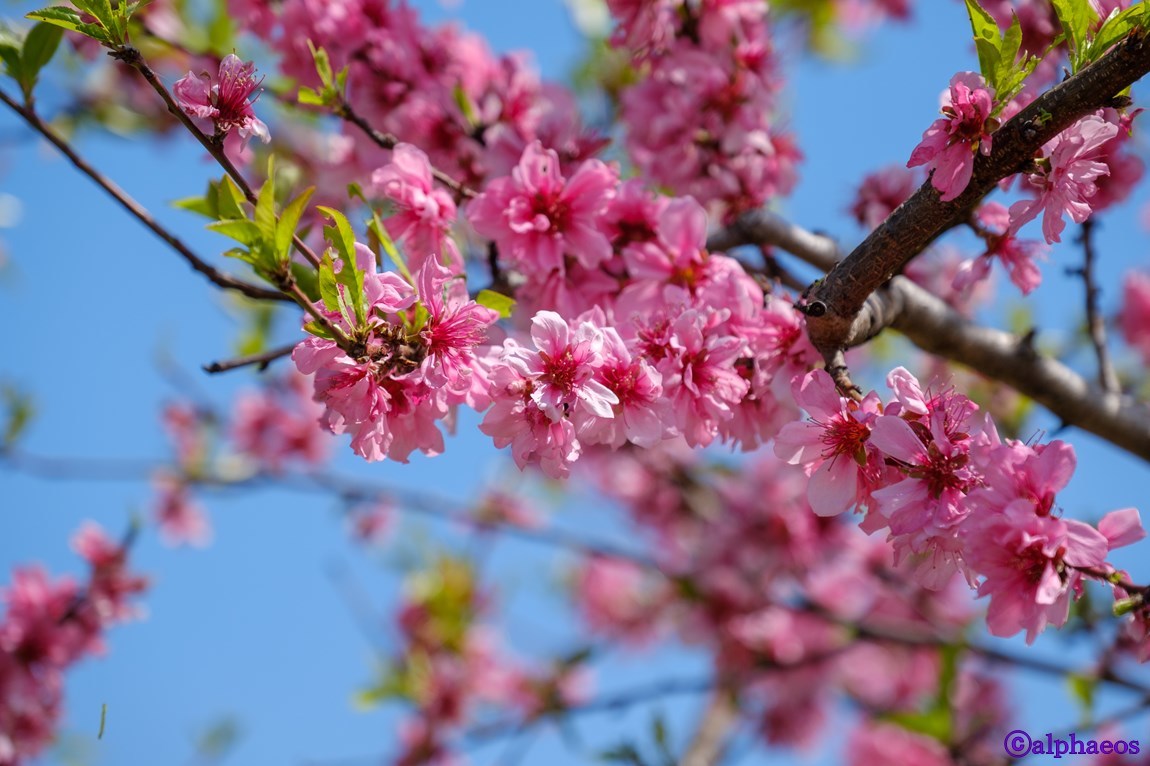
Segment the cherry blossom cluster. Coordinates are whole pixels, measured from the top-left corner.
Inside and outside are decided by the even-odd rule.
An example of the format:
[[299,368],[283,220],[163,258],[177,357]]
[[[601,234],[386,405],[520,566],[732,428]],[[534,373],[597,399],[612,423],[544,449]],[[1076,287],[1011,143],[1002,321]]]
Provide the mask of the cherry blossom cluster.
[[[282,72],[305,86],[319,85],[309,43],[328,52],[334,70],[349,67],[349,97],[356,111],[377,129],[421,146],[434,165],[464,183],[475,186],[493,173],[504,173],[534,139],[561,153],[565,161],[577,161],[600,149],[604,142],[582,127],[573,97],[563,89],[541,82],[523,55],[493,55],[483,38],[451,26],[425,28],[415,11],[405,3],[388,0],[348,0],[334,3],[315,0],[228,0],[232,14],[244,30],[266,41],[281,57]],[[390,157],[353,128],[347,128],[338,149],[316,159],[324,173],[349,182],[348,169],[377,167]]]
[[71,547],[89,564],[88,578],[81,584],[67,577],[53,579],[37,565],[13,570],[11,584],[0,591],[5,608],[0,624],[0,766],[19,766],[38,756],[51,741],[63,711],[65,672],[88,656],[103,653],[105,630],[136,615],[133,599],[147,589],[147,580],[127,569],[127,549],[109,539],[98,526],[89,522],[75,534]]
[[316,424],[324,410],[313,400],[311,381],[303,375],[291,374],[269,379],[258,389],[241,391],[237,396],[225,433],[221,434],[221,416],[184,402],[170,404],[163,409],[162,421],[173,449],[173,463],[155,471],[152,480],[155,491],[153,517],[162,539],[169,545],[206,545],[211,539],[211,520],[195,497],[193,489],[197,482],[205,480],[240,480],[254,474],[279,475],[290,465],[317,465],[327,457],[331,440]]
[[897,560],[913,563],[918,580],[926,587],[941,587],[959,573],[989,599],[988,626],[993,635],[1008,636],[1024,630],[1029,643],[1049,624],[1061,627],[1068,617],[1070,601],[1081,592],[1083,578],[1107,580],[1116,572],[1106,561],[1109,552],[1146,536],[1135,508],[1111,511],[1094,526],[1058,516],[1056,497],[1070,479],[1076,463],[1073,447],[1060,441],[1034,445],[1000,438],[991,420],[963,395],[947,390],[930,394],[906,371],[899,367],[887,377],[894,399],[883,404],[873,391],[860,401],[840,396],[826,372],[814,371],[795,381],[795,400],[808,412],[808,420],[785,425],[775,442],[775,453],[789,463],[803,466],[811,477],[807,494],[814,512],[831,517],[854,507],[866,512],[862,525],[868,532],[886,529]]
[[432,456],[443,452],[443,436],[436,424],[448,417],[460,403],[482,410],[490,402],[475,348],[485,340],[488,328],[499,318],[497,313],[468,299],[465,284],[435,259],[428,259],[417,273],[414,286],[396,272],[378,272],[375,256],[366,246],[356,244],[357,268],[364,273],[364,297],[370,322],[364,327],[352,327],[343,313],[316,306],[334,324],[356,340],[350,353],[333,340],[312,336],[298,344],[292,356],[300,372],[314,375],[315,399],[325,406],[324,422],[333,433],[350,433],[353,451],[370,461],[389,459],[404,463],[415,449]]
[[616,0],[608,4],[619,23],[612,42],[629,50],[642,77],[623,91],[621,119],[627,131],[626,144],[632,160],[646,178],[679,194],[691,195],[701,203],[731,216],[791,191],[797,179],[797,165],[801,157],[793,137],[773,123],[775,97],[782,79],[771,44],[767,3],[747,2],[663,0],[654,3]]
[[[532,314],[530,346],[511,336],[499,346],[483,346],[496,315],[468,299],[462,281],[451,276],[458,263],[444,242],[456,210],[432,185],[428,157],[408,145],[397,146],[394,159],[375,173],[376,184],[395,206],[383,223],[420,265],[413,285],[395,272],[377,273],[371,252],[360,245],[370,315],[379,318],[351,356],[334,341],[311,336],[293,354],[300,371],[315,374],[316,399],[325,405],[330,430],[353,433],[352,448],[367,459],[405,459],[415,448],[432,455],[443,450],[442,437],[435,425],[460,403],[488,413],[481,428],[501,446],[510,445],[518,464],[538,463],[551,476],[562,476],[587,444],[650,446],[681,433],[693,447],[723,441],[750,449],[767,441],[796,411],[786,402],[790,377],[809,368],[815,359],[790,296],[767,295],[736,259],[706,252],[706,214],[693,198],[661,198],[632,181],[620,183],[614,168],[592,158],[577,165],[569,177],[563,174],[557,153],[535,142],[527,147],[510,175],[496,178],[465,208],[468,222],[496,245],[496,263],[519,279],[517,315]],[[331,321],[352,333],[343,316],[328,311]]]
[[[598,454],[583,466],[605,493],[619,501],[651,539],[659,567],[598,555],[580,565],[573,580],[575,602],[592,631],[640,647],[672,633],[687,643],[705,646],[715,657],[717,678],[737,679],[746,718],[769,743],[792,746],[811,744],[822,734],[838,699],[844,695],[878,718],[919,710],[938,693],[942,656],[937,647],[866,640],[854,632],[893,630],[931,635],[952,630],[959,634],[974,617],[963,581],[956,576],[939,591],[926,590],[914,583],[910,562],[895,563],[888,546],[840,519],[814,514],[807,500],[805,473],[768,453],[758,456],[738,473],[711,469],[680,442],[650,450]],[[977,737],[981,726],[1004,721],[1008,712],[1000,685],[972,663],[963,666],[953,687],[956,729]],[[944,752],[932,737],[907,734],[902,747],[933,753]],[[850,763],[874,764],[860,754],[850,753]],[[855,736],[862,739],[874,724],[864,722]]]
[[503,656],[493,631],[481,622],[490,605],[490,597],[482,591],[471,568],[461,560],[443,557],[412,578],[394,620],[399,632],[400,653],[386,671],[378,690],[368,691],[368,696],[394,696],[412,705],[415,715],[402,724],[399,734],[401,749],[393,762],[399,766],[451,763],[450,741],[480,709],[504,710],[528,720],[545,713],[554,713],[585,698],[589,679],[577,664],[537,670]]

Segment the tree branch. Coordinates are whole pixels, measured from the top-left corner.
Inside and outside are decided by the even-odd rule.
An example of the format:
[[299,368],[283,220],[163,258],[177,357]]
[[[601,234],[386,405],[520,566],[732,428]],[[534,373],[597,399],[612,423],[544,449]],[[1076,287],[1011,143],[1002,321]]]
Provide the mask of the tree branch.
[[[196,124],[175,102],[171,94],[145,60],[139,50],[131,46],[121,46],[112,50],[110,55],[136,69],[163,100],[169,112],[179,120],[235,182],[250,204],[256,204],[257,200],[255,192],[239,170],[225,153],[222,140],[204,133]],[[314,252],[297,234],[293,234],[292,242],[297,251],[302,255],[317,269],[321,262]]]
[[[341,99],[338,106],[334,110],[336,115],[359,128],[363,133],[381,148],[391,150],[400,142],[396,136],[383,133],[376,129],[361,115],[353,109],[349,103]],[[460,198],[473,198],[478,196],[477,192],[439,169],[432,167],[431,172],[433,178],[452,191]]]
[[[1028,339],[996,329],[976,325],[935,296],[904,277],[896,277],[868,298],[859,320],[866,320],[866,331],[852,338],[851,346],[863,342],[889,325],[900,332],[919,348],[967,366],[987,376],[1005,383],[1044,406],[1064,423],[1086,430],[1145,460],[1150,461],[1150,408],[1131,399],[1108,393],[1092,386],[1068,366],[1034,351]],[[805,230],[763,210],[743,216],[735,225],[712,236],[707,246],[718,251],[744,244],[772,244],[823,270],[832,269],[840,252],[832,239]]]
[[1082,117],[1114,102],[1116,95],[1150,71],[1150,47],[1143,32],[1134,32],[1095,62],[1044,93],[993,134],[993,150],[989,156],[976,156],[973,177],[962,194],[950,202],[943,202],[929,179],[823,279],[811,288],[808,297],[808,331],[812,341],[828,361],[847,348],[873,336],[882,325],[880,318],[872,315],[866,300],[941,234],[968,219],[975,206],[1002,179],[1021,171],[1044,144]]
[[1117,374],[1110,359],[1106,341],[1105,321],[1099,309],[1098,302],[1100,291],[1095,279],[1096,250],[1094,244],[1093,233],[1096,225],[1094,219],[1088,219],[1082,223],[1080,240],[1083,250],[1083,266],[1078,272],[1083,279],[1085,291],[1085,306],[1088,334],[1097,359],[1099,383],[1103,390],[1112,394],[1118,394],[1121,390]]
[[41,119],[33,110],[21,106],[1,90],[0,100],[24,120],[28,125],[52,144],[79,170],[86,175],[157,236],[183,257],[194,270],[202,274],[219,287],[239,292],[254,299],[293,302],[291,297],[280,292],[249,283],[220,271],[203,260],[178,238],[158,223],[147,210],[113,182],[91,166],[58,134]]
[[216,374],[254,365],[258,366],[259,371],[267,370],[270,363],[288,355],[295,349],[296,344],[289,344],[260,353],[222,361],[212,362],[202,367],[205,373]]
[[695,733],[681,761],[679,766],[714,766],[719,763],[729,737],[739,721],[739,710],[730,692],[721,688],[716,690],[706,707]]

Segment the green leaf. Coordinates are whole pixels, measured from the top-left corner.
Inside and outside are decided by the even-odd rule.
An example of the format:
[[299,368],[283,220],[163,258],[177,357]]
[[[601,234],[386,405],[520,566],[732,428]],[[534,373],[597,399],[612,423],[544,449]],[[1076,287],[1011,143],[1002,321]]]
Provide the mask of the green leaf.
[[10,385],[5,385],[0,390],[0,396],[3,400],[6,418],[3,431],[3,436],[0,446],[7,448],[13,446],[26,430],[36,412],[30,395]]
[[202,215],[209,218],[216,219],[218,216],[217,205],[210,195],[196,197],[189,197],[176,200],[171,203],[173,207],[185,210]]
[[29,32],[24,42],[21,58],[22,62],[22,69],[21,84],[25,92],[26,98],[30,98],[41,70],[53,57],[63,36],[63,29],[57,26],[41,22],[35,25]]
[[346,261],[355,262],[355,235],[347,218],[339,211],[326,206],[320,206],[316,208],[333,222],[334,226],[324,226],[324,236],[334,246],[339,256]]
[[327,88],[331,87],[333,80],[333,71],[330,63],[330,59],[325,49],[321,47],[317,48],[310,39],[306,42],[312,55],[316,70],[322,84]]
[[498,312],[501,318],[505,319],[510,317],[516,302],[516,301],[508,296],[502,294],[488,289],[482,289],[478,294],[475,300],[479,304],[495,311]]
[[238,220],[222,220],[209,223],[206,228],[221,234],[249,247],[254,247],[260,244],[264,239],[262,231],[258,225],[252,221],[244,219]]
[[998,25],[992,16],[975,0],[965,0],[968,13],[970,20],[982,75],[989,85],[996,88],[998,71],[1000,72],[1002,39]]
[[248,217],[243,207],[246,197],[236,184],[230,177],[225,175],[217,186],[218,210],[220,217],[230,219],[239,219]]
[[382,248],[401,275],[411,284],[415,283],[414,278],[409,269],[405,260],[400,253],[377,215],[373,214],[373,218],[368,224],[369,233]]
[[1074,673],[1067,677],[1072,697],[1080,704],[1084,718],[1084,723],[1088,723],[1093,715],[1095,698],[1095,693],[1098,683],[1097,677]]
[[297,99],[300,104],[307,105],[313,105],[322,106],[326,103],[321,94],[312,88],[308,87],[300,87]]
[[1071,72],[1077,72],[1084,64],[1083,57],[1092,26],[1099,21],[1097,14],[1091,6],[1088,0],[1050,0],[1056,14],[1066,36],[1070,50]]
[[318,272],[318,291],[326,309],[333,312],[340,309],[340,300],[337,281],[335,273],[333,260],[329,252],[324,252]]
[[329,340],[334,340],[334,336],[324,327],[313,321],[314,322],[309,322],[304,325],[304,330],[314,336]]
[[318,274],[316,270],[308,265],[292,261],[290,264],[290,271],[297,285],[306,296],[313,301],[320,300],[320,296],[318,282]]
[[1085,64],[1095,60],[1135,29],[1146,24],[1146,14],[1150,12],[1150,4],[1143,3],[1129,8],[1108,18],[1089,43]]
[[111,45],[113,41],[109,33],[99,25],[82,22],[80,15],[72,8],[60,6],[53,6],[26,14],[25,18],[50,24],[67,30],[74,31],[96,40],[106,45]]
[[315,187],[308,187],[286,206],[276,226],[275,239],[277,256],[282,260],[289,260],[293,237],[301,217],[306,210],[307,204],[315,190]]
[[265,241],[276,241],[275,188],[274,155],[269,156],[267,180],[261,187],[258,195],[254,213],[254,221]]
[[4,64],[4,69],[7,74],[18,82],[22,81],[23,68],[21,58],[22,42],[14,32],[0,23],[0,59]]

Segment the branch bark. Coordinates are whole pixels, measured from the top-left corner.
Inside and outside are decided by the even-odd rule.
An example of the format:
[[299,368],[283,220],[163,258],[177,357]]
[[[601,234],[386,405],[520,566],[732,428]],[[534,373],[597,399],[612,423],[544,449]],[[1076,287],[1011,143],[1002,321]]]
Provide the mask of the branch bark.
[[[904,277],[896,277],[868,297],[863,311],[874,332],[850,339],[855,346],[890,325],[923,350],[950,359],[1007,384],[1044,406],[1064,423],[1086,430],[1145,460],[1150,461],[1150,407],[1129,398],[1099,389],[1066,365],[1036,352],[1027,338],[972,323],[940,299]],[[743,216],[734,226],[716,233],[708,242],[709,249],[721,250],[747,244],[772,244],[825,271],[833,269],[841,252],[832,239],[808,231],[768,212],[760,211]]]
[[720,761],[731,733],[739,722],[739,710],[730,692],[722,688],[717,688],[705,709],[693,738],[680,762],[680,766],[716,766]]
[[1023,170],[1042,146],[1081,117],[1114,103],[1115,96],[1150,71],[1150,46],[1143,32],[1134,32],[1101,58],[1046,92],[994,133],[992,154],[976,157],[973,177],[963,193],[950,202],[944,202],[928,180],[822,280],[811,288],[808,296],[808,331],[812,341],[828,361],[840,357],[844,350],[874,336],[885,325],[866,300],[944,232],[968,219],[975,206],[1000,180]]
[[158,223],[147,210],[117,185],[94,168],[32,110],[21,106],[6,94],[0,91],[0,101],[10,108],[32,128],[52,144],[79,170],[99,186],[132,215],[186,260],[194,270],[202,274],[219,287],[236,291],[255,299],[293,302],[291,297],[279,292],[246,282],[216,269],[198,256],[182,241]]

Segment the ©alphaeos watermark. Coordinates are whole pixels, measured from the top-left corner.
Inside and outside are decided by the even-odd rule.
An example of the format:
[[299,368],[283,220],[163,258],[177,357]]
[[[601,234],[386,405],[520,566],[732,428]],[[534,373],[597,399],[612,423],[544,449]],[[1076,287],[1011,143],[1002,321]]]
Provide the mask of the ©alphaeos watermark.
[[1064,756],[1079,755],[1136,755],[1140,753],[1140,744],[1138,740],[1081,739],[1074,733],[1056,738],[1050,732],[1034,737],[1024,730],[1018,729],[1007,734],[1003,743],[1006,754],[1014,759],[1029,755],[1047,755],[1057,759]]

